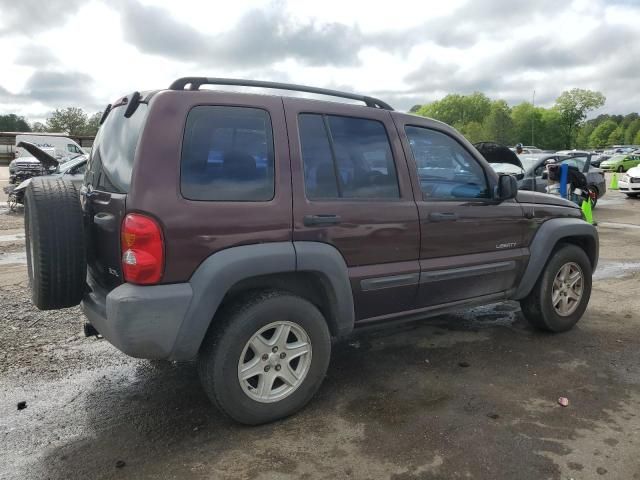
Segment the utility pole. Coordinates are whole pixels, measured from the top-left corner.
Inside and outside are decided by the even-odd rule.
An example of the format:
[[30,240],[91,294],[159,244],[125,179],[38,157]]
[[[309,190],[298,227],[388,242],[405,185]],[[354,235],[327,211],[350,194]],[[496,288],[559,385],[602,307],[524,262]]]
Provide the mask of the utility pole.
[[535,147],[534,137],[534,133],[535,113],[535,88],[533,91],[532,100],[532,104],[533,108],[532,110],[531,129],[531,145]]

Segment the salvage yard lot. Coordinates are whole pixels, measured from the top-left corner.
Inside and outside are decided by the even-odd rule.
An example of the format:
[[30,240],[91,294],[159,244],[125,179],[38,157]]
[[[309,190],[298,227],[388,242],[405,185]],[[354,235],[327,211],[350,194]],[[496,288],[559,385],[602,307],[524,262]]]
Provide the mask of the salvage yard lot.
[[[640,479],[640,230],[640,203],[611,190],[595,209],[601,238],[600,265],[596,273],[591,303],[581,322],[570,332],[555,336],[532,330],[520,315],[517,303],[504,303],[414,323],[360,332],[336,345],[326,381],[310,405],[294,417],[265,426],[248,428],[225,419],[211,406],[201,388],[193,364],[160,363],[128,358],[104,341],[84,338],[80,332],[83,318],[78,308],[49,312],[38,312],[29,301],[21,213],[11,214],[0,204],[0,479],[124,478],[341,479],[519,478]],[[558,406],[558,397],[568,397],[569,407]],[[26,402],[26,408],[18,410],[18,402]]]

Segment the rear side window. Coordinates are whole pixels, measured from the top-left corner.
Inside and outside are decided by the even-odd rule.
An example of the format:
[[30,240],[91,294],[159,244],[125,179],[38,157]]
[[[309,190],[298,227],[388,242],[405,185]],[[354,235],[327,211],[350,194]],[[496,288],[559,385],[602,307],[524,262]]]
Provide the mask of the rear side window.
[[147,116],[148,104],[141,103],[130,118],[124,118],[125,106],[114,108],[108,115],[98,132],[93,145],[88,170],[87,182],[97,189],[114,193],[128,193],[130,185],[135,152],[140,135]]
[[306,195],[310,199],[335,198],[400,198],[395,166],[388,137],[384,126],[381,122],[368,119],[316,114],[300,114],[299,121],[301,148],[304,166]]
[[182,151],[181,170],[181,192],[186,199],[209,201],[268,201],[274,197],[274,153],[272,127],[269,114],[261,109],[242,107],[214,106],[199,106],[193,108],[188,115]]

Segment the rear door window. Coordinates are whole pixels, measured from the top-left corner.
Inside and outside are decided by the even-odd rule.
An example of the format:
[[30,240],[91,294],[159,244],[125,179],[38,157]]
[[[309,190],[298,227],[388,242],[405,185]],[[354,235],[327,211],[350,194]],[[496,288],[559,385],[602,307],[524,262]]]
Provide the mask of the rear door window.
[[181,170],[181,192],[184,197],[191,200],[214,201],[268,201],[274,197],[274,155],[273,136],[270,115],[265,111],[257,108],[218,106],[199,106],[192,109],[188,115],[182,151]]
[[400,195],[394,161],[385,127],[381,122],[369,119],[317,114],[300,114],[299,119],[300,137],[304,167],[306,196],[310,199],[331,198],[399,198]]

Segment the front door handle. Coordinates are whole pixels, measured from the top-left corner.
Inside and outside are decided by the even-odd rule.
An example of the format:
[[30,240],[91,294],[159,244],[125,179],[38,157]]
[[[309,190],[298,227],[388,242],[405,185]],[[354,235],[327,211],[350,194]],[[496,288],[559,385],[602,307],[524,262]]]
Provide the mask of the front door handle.
[[429,220],[433,222],[448,222],[457,221],[458,217],[457,213],[447,212],[434,212],[429,214]]
[[341,220],[340,216],[333,214],[321,214],[317,215],[308,215],[304,216],[303,221],[304,226],[324,226],[335,225],[340,224]]

